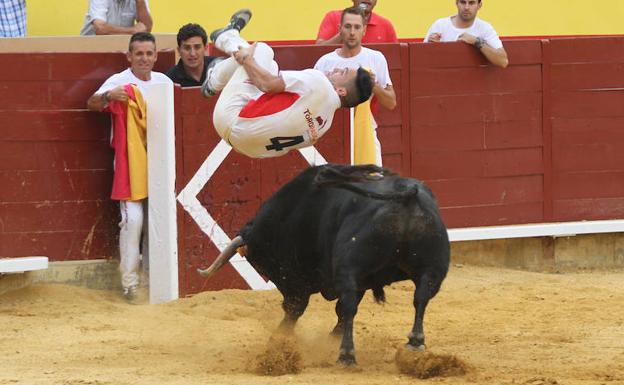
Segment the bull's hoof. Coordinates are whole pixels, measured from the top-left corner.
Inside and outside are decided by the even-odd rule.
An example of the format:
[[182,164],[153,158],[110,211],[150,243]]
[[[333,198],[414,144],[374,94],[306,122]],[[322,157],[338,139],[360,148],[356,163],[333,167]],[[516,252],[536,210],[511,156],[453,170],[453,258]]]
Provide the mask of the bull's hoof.
[[349,353],[341,353],[337,362],[342,365],[346,367],[352,367],[356,365],[357,365],[357,363],[354,355]]

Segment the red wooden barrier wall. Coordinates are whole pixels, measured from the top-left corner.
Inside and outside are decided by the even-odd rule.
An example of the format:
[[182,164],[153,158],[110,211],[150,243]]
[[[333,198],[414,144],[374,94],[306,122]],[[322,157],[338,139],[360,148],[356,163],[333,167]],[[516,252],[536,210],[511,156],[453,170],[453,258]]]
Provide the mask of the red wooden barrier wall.
[[[438,196],[445,220],[450,227],[595,219],[624,218],[624,160],[622,156],[624,112],[624,37],[506,41],[512,66],[504,70],[489,67],[477,52],[462,44],[439,44],[378,45],[387,57],[398,98],[397,110],[390,112],[380,109],[379,128],[385,164],[401,173],[425,180]],[[116,254],[118,207],[108,199],[111,180],[112,152],[108,149],[109,117],[84,110],[87,97],[111,74],[127,67],[123,54],[50,54],[0,54],[0,256],[21,255],[48,255],[53,261],[100,258]],[[307,165],[298,152],[275,160],[251,160],[232,152],[199,195],[199,200],[227,233],[232,237],[271,193]],[[219,141],[210,121],[214,100],[202,99],[197,89],[176,89],[177,192],[181,191]],[[182,295],[217,287],[247,287],[233,270],[205,286],[195,273],[196,266],[205,266],[216,254],[216,249],[180,205],[178,221],[181,289]],[[339,111],[330,132],[319,142],[318,149],[330,162],[347,162],[348,156],[347,111]],[[275,47],[276,57],[283,69],[299,69],[312,66],[316,59],[332,47]],[[159,54],[158,71],[173,65],[173,52]]]
[[[106,114],[88,112],[85,108],[88,97],[112,74],[128,67],[125,55],[118,53],[62,53],[26,54],[0,54],[0,224],[0,256],[45,255],[53,261],[97,259],[117,255],[117,236],[118,206],[109,199],[112,177],[112,152],[109,147],[110,119]],[[159,67],[162,71],[173,64],[174,56],[171,52],[160,55]]]
[[556,221],[624,218],[624,38],[619,38],[556,39],[544,45],[548,58],[544,65],[550,67],[551,86],[548,92],[551,99],[549,119],[552,135],[552,219]]
[[445,220],[450,227],[511,224],[543,221],[543,165],[541,41],[518,41],[505,44],[512,63],[506,70],[485,65],[484,57],[466,44],[410,44],[411,91],[410,95],[412,144],[412,162],[411,175],[423,180],[436,192]]

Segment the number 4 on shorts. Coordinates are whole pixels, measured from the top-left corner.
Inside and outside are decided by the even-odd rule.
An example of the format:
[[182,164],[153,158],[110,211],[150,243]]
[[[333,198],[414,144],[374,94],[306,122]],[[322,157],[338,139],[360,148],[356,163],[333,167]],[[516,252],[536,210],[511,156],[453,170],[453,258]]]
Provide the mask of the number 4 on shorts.
[[291,137],[274,137],[270,139],[271,144],[264,147],[268,150],[282,151],[284,149],[304,142],[303,136],[293,136]]

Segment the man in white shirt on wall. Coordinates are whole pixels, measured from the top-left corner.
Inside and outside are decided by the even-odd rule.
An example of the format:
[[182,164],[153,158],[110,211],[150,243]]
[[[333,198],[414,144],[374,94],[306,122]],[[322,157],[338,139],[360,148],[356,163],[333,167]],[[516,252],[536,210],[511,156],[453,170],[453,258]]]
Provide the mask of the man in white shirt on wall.
[[[130,97],[123,86],[134,83],[144,96],[148,87],[155,84],[174,84],[165,74],[152,71],[157,59],[155,39],[151,33],[140,32],[135,34],[130,38],[129,49],[127,59],[130,64],[130,68],[109,77],[87,101],[87,108],[92,111],[104,111],[112,100],[127,104]],[[120,232],[119,238],[121,279],[124,297],[131,302],[136,299],[139,282],[138,268],[140,263],[141,247],[141,239],[143,235],[143,266],[146,271],[147,259],[147,227],[144,222],[147,199],[133,201],[129,200],[120,200],[121,221],[119,222]]]
[[89,0],[88,8],[84,24],[79,35],[101,35],[124,34],[133,34],[139,32],[151,32],[153,23],[150,13],[147,0]]
[[508,66],[508,59],[507,54],[499,37],[492,25],[478,18],[477,15],[482,6],[482,0],[456,0],[457,14],[452,16],[439,19],[432,24],[423,42],[447,42],[462,41],[473,46],[483,54],[491,64],[504,68]]
[[213,122],[217,133],[237,151],[252,158],[261,158],[282,156],[291,150],[311,146],[330,129],[335,110],[341,107],[351,107],[369,99],[372,91],[372,78],[365,69],[340,68],[327,75],[320,71],[312,69],[300,71],[279,71],[272,49],[264,43],[249,44],[238,34],[252,16],[249,10],[241,10],[233,15],[228,26],[212,33],[210,37],[217,48],[232,57],[213,60],[209,66],[206,80],[202,86],[202,93],[208,97],[222,91],[214,109]]
[[[374,97],[370,108],[375,112],[377,103],[392,111],[396,106],[396,96],[389,73],[387,62],[382,53],[362,46],[362,39],[366,31],[364,23],[364,15],[362,9],[358,7],[346,8],[342,13],[339,34],[343,43],[342,47],[321,57],[313,67],[325,73],[330,73],[336,68],[357,68],[361,67],[372,70],[374,80],[372,92]],[[381,146],[376,133],[377,124],[373,118],[373,127],[375,131],[376,164],[382,167]]]

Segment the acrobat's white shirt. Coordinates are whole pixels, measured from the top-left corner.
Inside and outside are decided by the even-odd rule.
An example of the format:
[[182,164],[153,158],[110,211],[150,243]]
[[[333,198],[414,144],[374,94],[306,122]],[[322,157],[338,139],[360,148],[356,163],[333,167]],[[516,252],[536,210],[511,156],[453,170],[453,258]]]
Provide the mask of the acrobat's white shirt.
[[315,144],[319,138],[327,132],[331,126],[335,111],[341,106],[340,98],[328,78],[318,70],[309,69],[301,71],[281,71],[280,75],[285,84],[285,91],[274,94],[266,94],[259,91],[254,95],[250,95],[250,100],[238,113],[232,124],[230,132],[219,132],[236,150],[250,157],[261,158],[280,156],[291,150],[310,146]]

